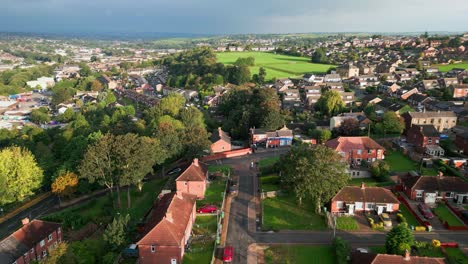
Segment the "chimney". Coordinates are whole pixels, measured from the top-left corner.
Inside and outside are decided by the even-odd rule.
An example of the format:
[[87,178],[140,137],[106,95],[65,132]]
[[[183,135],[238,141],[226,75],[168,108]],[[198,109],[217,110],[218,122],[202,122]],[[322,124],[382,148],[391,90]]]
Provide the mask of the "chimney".
[[199,167],[199,162],[198,158],[194,158],[193,160],[193,164],[198,167]]
[[22,224],[23,226],[29,224],[30,220],[30,219],[26,217],[27,218],[25,218],[21,220],[22,222]]
[[167,211],[165,215],[165,217],[169,222],[173,222],[172,212],[171,211]]
[[361,189],[365,189],[365,183],[363,181],[361,184]]
[[406,261],[410,261],[411,257],[410,259],[410,254],[409,250],[407,250],[405,251],[404,260]]

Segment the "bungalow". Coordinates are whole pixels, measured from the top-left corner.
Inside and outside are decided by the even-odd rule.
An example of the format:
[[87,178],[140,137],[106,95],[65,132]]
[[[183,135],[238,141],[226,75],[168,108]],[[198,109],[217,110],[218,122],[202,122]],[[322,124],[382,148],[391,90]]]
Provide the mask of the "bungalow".
[[227,134],[227,133],[222,130],[219,126],[218,129],[212,133],[211,138],[210,138],[212,143],[210,147],[212,153],[218,153],[222,152],[229,151],[232,149],[231,143],[231,139]]
[[203,199],[205,194],[207,182],[207,174],[208,172],[206,167],[199,163],[199,159],[195,158],[188,168],[184,170],[184,171],[176,180],[176,191],[191,194],[196,196],[197,199]]
[[425,203],[431,204],[441,200],[451,199],[458,204],[463,204],[468,203],[468,183],[465,182],[458,177],[448,177],[440,175],[435,177],[423,176],[408,176],[401,179],[401,183],[403,190],[410,199],[415,200],[422,201]]
[[159,263],[181,264],[184,256],[186,246],[190,237],[196,216],[196,197],[190,194],[179,192],[173,192],[162,195],[149,213],[147,224],[145,228],[143,237],[136,243],[138,248],[138,263],[142,264]]
[[403,263],[412,264],[446,264],[444,258],[414,256],[410,256],[408,250],[404,256],[400,255],[381,254],[369,253],[353,252],[351,255],[351,264],[405,264]]
[[399,201],[390,190],[380,187],[366,187],[363,182],[360,186],[347,186],[341,189],[331,200],[331,206],[330,211],[333,213],[343,213],[349,215],[354,215],[355,212],[367,211],[366,212],[374,211],[379,215],[384,212],[392,213],[399,210]]
[[30,222],[28,218],[22,220],[23,226],[12,234],[0,241],[0,263],[14,263],[19,264],[28,263],[46,258],[52,249],[56,247],[58,243],[62,241],[62,233],[61,224],[39,220],[34,220]]
[[325,74],[324,80],[326,83],[333,82],[331,83],[336,82],[334,83],[338,82],[341,82],[342,80],[340,75],[338,74],[327,74],[326,76]]

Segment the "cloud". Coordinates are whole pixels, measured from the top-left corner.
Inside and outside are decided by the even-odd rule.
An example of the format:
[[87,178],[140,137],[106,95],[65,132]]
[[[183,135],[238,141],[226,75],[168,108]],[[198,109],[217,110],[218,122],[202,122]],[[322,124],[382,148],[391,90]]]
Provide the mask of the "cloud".
[[468,0],[447,0],[443,3],[437,0],[402,0],[386,1],[364,0],[240,0],[82,0],[7,0],[2,5],[2,16],[0,16],[0,30],[15,31],[70,32],[99,32],[104,31],[210,33],[224,34],[229,33],[259,33],[371,31],[409,31],[438,30],[455,31],[468,30]]

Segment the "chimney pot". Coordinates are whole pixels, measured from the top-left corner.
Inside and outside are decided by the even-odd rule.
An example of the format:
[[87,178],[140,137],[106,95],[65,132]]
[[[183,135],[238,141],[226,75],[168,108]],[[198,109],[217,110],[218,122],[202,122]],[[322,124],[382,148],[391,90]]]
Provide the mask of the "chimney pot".
[[30,220],[30,219],[26,217],[27,218],[22,219],[22,224],[23,226],[29,224]]
[[193,164],[198,167],[199,166],[199,162],[198,158],[194,158],[193,160]]
[[406,250],[405,253],[404,259],[405,261],[409,261],[411,258],[410,259],[410,254],[409,250]]

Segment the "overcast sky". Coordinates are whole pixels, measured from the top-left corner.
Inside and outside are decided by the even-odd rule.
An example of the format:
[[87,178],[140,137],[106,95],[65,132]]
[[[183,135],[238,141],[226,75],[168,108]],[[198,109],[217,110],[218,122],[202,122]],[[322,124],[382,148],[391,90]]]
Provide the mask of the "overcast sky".
[[468,0],[391,0],[387,1],[377,0],[0,0],[0,31],[57,33],[142,32],[164,32],[210,34],[255,33],[292,33],[315,32],[400,32],[431,31],[468,31]]

